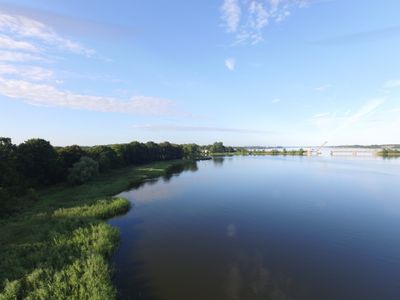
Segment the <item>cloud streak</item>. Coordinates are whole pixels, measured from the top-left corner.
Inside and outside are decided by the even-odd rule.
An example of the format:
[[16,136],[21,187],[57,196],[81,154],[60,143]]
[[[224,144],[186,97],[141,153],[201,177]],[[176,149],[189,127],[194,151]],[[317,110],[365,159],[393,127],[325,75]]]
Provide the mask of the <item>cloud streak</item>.
[[317,114],[310,118],[311,123],[320,129],[324,131],[331,137],[348,128],[354,126],[363,121],[368,121],[368,117],[372,116],[381,105],[385,102],[385,98],[377,98],[368,101],[354,113],[347,112],[343,114],[331,113],[326,112]]
[[40,81],[49,80],[53,78],[54,74],[51,70],[36,66],[11,65],[9,64],[0,64],[0,75],[12,75],[23,78],[28,79],[35,81]]
[[106,112],[131,113],[135,114],[154,115],[184,115],[184,113],[176,109],[175,103],[170,100],[152,97],[142,96],[135,96],[126,101],[110,97],[97,96],[74,93],[70,91],[57,89],[56,87],[46,84],[38,84],[22,80],[5,79],[0,77],[0,95],[2,95],[17,100],[22,100],[33,105],[48,106],[56,106],[82,110]]
[[6,14],[0,11],[0,95],[19,101],[39,106],[60,107],[81,110],[124,113],[157,116],[165,115],[172,116],[191,116],[178,108],[174,101],[162,98],[146,96],[134,96],[126,100],[107,96],[89,95],[64,89],[59,85],[63,82],[58,80],[53,70],[34,64],[39,62],[44,63],[55,62],[49,58],[58,57],[62,54],[67,53],[79,54],[85,59],[94,55],[95,51],[69,39],[64,38],[50,27],[39,21],[20,15]]
[[0,3],[0,11],[10,15],[21,15],[35,20],[39,20],[43,23],[57,31],[70,36],[83,36],[86,38],[92,38],[104,40],[126,39],[127,36],[130,37],[137,35],[139,33],[139,29],[130,27],[84,19],[58,14],[47,10],[41,10],[36,8],[17,5],[9,3]]
[[329,84],[324,84],[326,85],[322,85],[314,88],[314,90],[320,92],[324,92],[330,88],[331,88],[331,85]]
[[400,36],[400,26],[396,26],[392,27],[381,28],[373,30],[346,34],[326,38],[316,41],[314,41],[313,44],[322,45],[342,45],[362,43],[384,39],[393,37]]
[[55,46],[73,53],[86,55],[87,56],[92,56],[96,53],[93,49],[89,49],[78,43],[60,36],[50,27],[40,22],[24,16],[0,13],[0,32],[6,32],[20,38],[29,38],[43,42],[42,46],[50,45]]
[[169,131],[180,132],[178,131],[187,132],[223,132],[255,134],[262,134],[269,133],[268,131],[260,130],[247,129],[235,128],[220,127],[198,126],[177,125],[169,124],[146,124],[144,125],[134,125],[133,128],[138,129],[152,131]]
[[386,82],[385,83],[383,87],[386,89],[388,89],[399,88],[400,86],[400,79],[392,79],[394,80],[389,80]]

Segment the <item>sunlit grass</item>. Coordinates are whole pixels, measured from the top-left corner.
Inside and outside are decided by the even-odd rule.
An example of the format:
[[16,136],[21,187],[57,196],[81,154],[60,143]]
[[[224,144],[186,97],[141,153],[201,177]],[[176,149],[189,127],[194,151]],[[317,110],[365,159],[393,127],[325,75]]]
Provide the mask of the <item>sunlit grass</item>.
[[91,182],[80,186],[74,186],[60,185],[41,192],[40,199],[36,204],[24,210],[17,215],[0,221],[0,230],[0,299],[115,299],[116,291],[111,282],[111,273],[109,263],[109,257],[118,244],[119,238],[119,231],[103,221],[108,218],[124,213],[129,210],[130,204],[126,199],[110,197],[147,179],[163,175],[175,162],[162,162],[144,166],[127,168],[114,171]]

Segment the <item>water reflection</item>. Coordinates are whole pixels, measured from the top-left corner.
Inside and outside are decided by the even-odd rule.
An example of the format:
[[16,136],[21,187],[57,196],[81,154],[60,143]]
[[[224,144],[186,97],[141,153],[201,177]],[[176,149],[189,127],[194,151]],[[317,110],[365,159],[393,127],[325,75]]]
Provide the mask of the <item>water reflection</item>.
[[222,166],[225,160],[225,158],[221,156],[222,157],[213,157],[212,161],[213,161],[214,166],[218,167]]
[[162,177],[165,182],[169,182],[171,178],[175,176],[179,176],[182,172],[187,171],[196,172],[198,169],[197,162],[195,161],[184,161],[186,162],[178,163],[173,165],[167,169],[165,175],[163,176]]
[[261,299],[282,300],[397,299],[400,292],[400,237],[395,229],[400,227],[400,207],[399,196],[400,161],[377,159],[344,159],[325,157],[234,157],[173,166],[163,178],[147,182],[136,189],[122,194],[133,202],[133,208],[127,215],[113,219],[109,222],[121,230],[121,245],[115,254],[116,280],[122,299],[202,300],[207,299],[230,300],[256,300]]
[[[171,188],[168,184],[172,178],[178,177],[182,173],[187,171],[191,172],[195,172],[199,169],[196,161],[184,161],[173,165],[167,169],[164,175],[159,178],[155,178],[140,182],[141,183],[134,183],[131,185],[132,189],[128,191],[121,193],[120,196],[127,198],[135,202],[147,202],[155,200],[167,199],[177,195],[179,191],[176,189]],[[165,184],[160,184],[161,181]]]
[[263,255],[258,251],[254,251],[254,253],[250,254],[241,253],[236,260],[230,263],[227,268],[226,293],[229,300],[245,300],[250,299],[259,300],[284,300],[295,299],[290,296],[291,282],[290,278],[281,275],[277,276],[273,276],[272,273],[264,263]]

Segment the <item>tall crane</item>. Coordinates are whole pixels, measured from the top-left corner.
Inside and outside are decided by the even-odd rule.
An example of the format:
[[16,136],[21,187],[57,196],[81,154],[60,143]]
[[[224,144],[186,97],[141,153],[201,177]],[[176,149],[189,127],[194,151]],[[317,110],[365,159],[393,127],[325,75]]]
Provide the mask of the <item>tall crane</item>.
[[320,150],[329,142],[327,141],[325,141],[321,146],[317,148],[316,153],[317,155],[321,154]]

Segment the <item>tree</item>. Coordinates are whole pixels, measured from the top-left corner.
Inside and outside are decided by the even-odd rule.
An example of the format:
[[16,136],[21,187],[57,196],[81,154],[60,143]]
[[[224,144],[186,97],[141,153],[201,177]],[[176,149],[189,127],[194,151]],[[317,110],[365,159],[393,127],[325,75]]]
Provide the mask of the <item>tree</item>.
[[74,163],[78,162],[81,158],[83,156],[85,156],[85,152],[80,146],[76,145],[71,145],[73,146],[68,146],[57,149],[62,167],[63,168],[63,172],[64,178],[67,176],[68,170],[72,167]]
[[31,139],[19,145],[17,150],[18,164],[18,169],[27,180],[29,184],[36,185],[46,185],[60,181],[61,165],[58,154],[48,141],[41,139]]
[[99,171],[101,172],[105,172],[111,169],[116,168],[120,165],[119,160],[117,154],[111,147],[107,146],[95,146],[88,149],[88,155],[99,163]]
[[225,147],[222,142],[216,142],[210,147],[210,151],[213,153],[224,153],[226,149],[225,148]]
[[10,138],[0,137],[0,215],[2,215],[10,210],[14,204],[14,196],[17,194],[22,194],[24,190],[21,186],[21,177],[17,170],[17,147],[12,143]]
[[75,163],[71,169],[69,170],[68,181],[73,184],[81,184],[89,181],[99,174],[99,165],[96,161],[89,157],[88,157],[83,156],[80,160],[80,161]]
[[21,177],[17,171],[17,149],[16,145],[12,144],[11,140],[10,138],[0,137],[0,187],[7,188],[13,186],[19,185]]
[[201,151],[199,146],[195,144],[186,144],[182,146],[184,157],[188,159],[192,159],[197,158],[201,156]]

